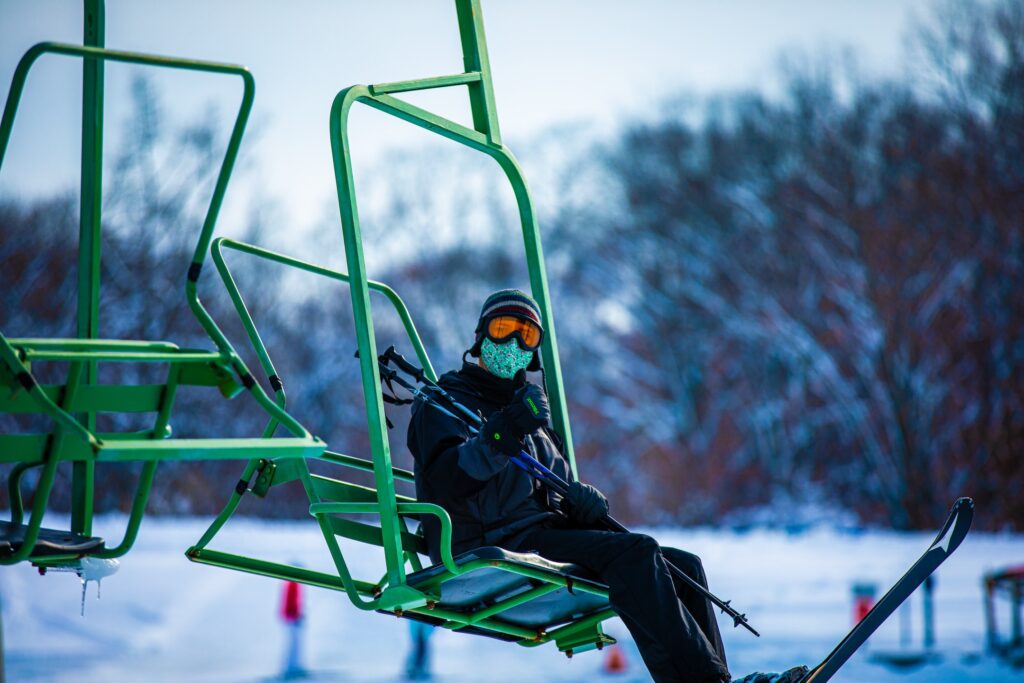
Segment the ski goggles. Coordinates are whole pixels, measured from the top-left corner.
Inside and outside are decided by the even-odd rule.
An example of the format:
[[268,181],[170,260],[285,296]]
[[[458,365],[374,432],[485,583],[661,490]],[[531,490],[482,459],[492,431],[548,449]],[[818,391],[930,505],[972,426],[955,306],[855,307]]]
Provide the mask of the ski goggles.
[[542,341],[543,333],[541,327],[534,322],[516,316],[502,315],[488,319],[485,329],[486,336],[496,343],[503,343],[514,337],[522,349],[529,351],[536,350]]

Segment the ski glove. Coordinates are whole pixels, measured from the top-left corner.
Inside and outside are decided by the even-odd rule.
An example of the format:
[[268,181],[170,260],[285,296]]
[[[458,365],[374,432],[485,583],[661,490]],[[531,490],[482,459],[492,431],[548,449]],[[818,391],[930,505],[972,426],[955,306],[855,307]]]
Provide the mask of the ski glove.
[[531,383],[527,383],[516,392],[511,403],[503,409],[509,421],[524,435],[532,433],[541,427],[547,425],[550,417],[550,410],[546,395],[540,387]]
[[548,403],[543,391],[537,385],[527,384],[517,391],[509,405],[491,415],[484,424],[481,431],[485,441],[495,451],[510,456],[517,454],[521,449],[521,443],[524,436],[547,424],[550,416]]
[[605,496],[593,486],[577,481],[572,481],[562,501],[562,509],[568,514],[570,518],[584,524],[593,524],[607,515],[609,511],[609,505]]

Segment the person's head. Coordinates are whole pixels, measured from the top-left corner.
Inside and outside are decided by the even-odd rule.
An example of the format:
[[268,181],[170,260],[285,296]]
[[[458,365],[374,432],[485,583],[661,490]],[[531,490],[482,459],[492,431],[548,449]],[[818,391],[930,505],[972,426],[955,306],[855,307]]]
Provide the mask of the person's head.
[[470,355],[480,358],[484,367],[494,375],[508,379],[513,378],[519,370],[535,371],[540,369],[539,349],[543,336],[540,308],[536,301],[523,291],[515,289],[505,289],[492,293],[484,302],[475,332],[477,338],[469,351]]

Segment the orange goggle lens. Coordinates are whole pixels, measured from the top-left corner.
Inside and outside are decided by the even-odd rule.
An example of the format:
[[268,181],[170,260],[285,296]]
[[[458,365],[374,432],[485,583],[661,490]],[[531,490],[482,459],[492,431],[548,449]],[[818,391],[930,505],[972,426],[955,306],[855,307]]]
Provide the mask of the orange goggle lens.
[[519,338],[527,349],[534,349],[540,344],[542,336],[542,329],[531,321],[513,316],[498,316],[489,321],[487,327],[487,333],[490,338],[497,342],[505,341],[515,333],[519,333]]

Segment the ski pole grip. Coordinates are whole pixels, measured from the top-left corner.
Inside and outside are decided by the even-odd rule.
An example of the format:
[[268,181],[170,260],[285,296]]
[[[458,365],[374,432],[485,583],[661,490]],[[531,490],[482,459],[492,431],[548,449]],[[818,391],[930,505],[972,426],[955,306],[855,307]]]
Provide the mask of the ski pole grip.
[[424,374],[422,369],[417,367],[408,361],[399,353],[395,349],[392,345],[385,353],[402,371],[412,376],[419,382],[423,382],[425,379]]

